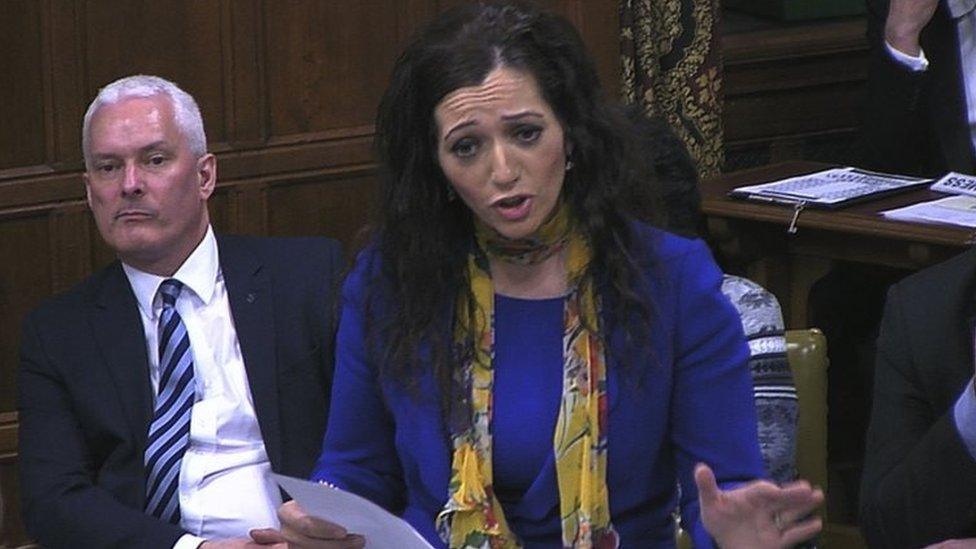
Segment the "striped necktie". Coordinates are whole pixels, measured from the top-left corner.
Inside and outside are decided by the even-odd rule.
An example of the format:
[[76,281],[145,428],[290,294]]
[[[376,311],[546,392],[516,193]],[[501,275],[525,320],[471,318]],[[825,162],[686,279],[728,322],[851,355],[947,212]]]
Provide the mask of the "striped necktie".
[[175,307],[176,300],[184,284],[174,279],[167,279],[160,284],[159,292],[163,305],[158,324],[159,381],[152,420],[148,433],[147,448],[144,455],[146,476],[146,513],[174,524],[179,524],[180,518],[179,499],[179,475],[181,462],[189,441],[191,410],[194,401],[193,358],[186,327]]

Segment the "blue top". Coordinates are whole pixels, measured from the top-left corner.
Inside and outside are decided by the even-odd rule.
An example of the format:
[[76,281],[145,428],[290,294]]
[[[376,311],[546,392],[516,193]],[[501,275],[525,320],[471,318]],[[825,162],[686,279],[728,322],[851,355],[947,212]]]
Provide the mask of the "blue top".
[[557,419],[563,381],[563,354],[562,350],[564,298],[534,300],[495,295],[495,333],[496,351],[494,360],[495,378],[492,428],[493,440],[493,469],[494,487],[512,528],[517,533],[523,531],[512,510],[540,474],[553,452],[553,436]]
[[[653,304],[650,339],[635,347],[625,345],[625,335],[619,331],[607,332],[609,409],[607,477],[611,518],[624,547],[674,547],[673,510],[680,504],[682,522],[697,547],[712,547],[712,542],[701,524],[693,468],[698,461],[710,464],[723,488],[764,476],[759,446],[751,377],[747,365],[748,351],[737,312],[720,291],[721,275],[703,242],[684,239],[635,223],[635,256],[644,275],[633,287]],[[379,381],[377,360],[385,353],[368,351],[364,320],[366,289],[382,292],[376,250],[365,251],[344,283],[342,313],[337,339],[333,399],[323,450],[312,476],[366,497],[403,517],[436,547],[443,547],[433,523],[447,498],[451,455],[448,430],[441,416],[437,384],[429,374],[418,381],[420,395],[389,381]],[[521,498],[505,507],[506,516],[519,534],[529,539],[559,539],[558,492],[552,452]],[[503,431],[494,444],[496,468],[508,458],[499,456],[508,437]],[[520,409],[499,412],[495,422],[507,423],[501,414],[524,414]],[[540,445],[547,451],[552,445],[551,427]],[[622,363],[626,361],[629,373],[623,373]]]

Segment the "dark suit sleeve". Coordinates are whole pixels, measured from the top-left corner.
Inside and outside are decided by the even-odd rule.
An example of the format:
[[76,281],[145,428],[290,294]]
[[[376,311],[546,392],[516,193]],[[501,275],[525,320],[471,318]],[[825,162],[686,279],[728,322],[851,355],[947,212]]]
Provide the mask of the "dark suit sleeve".
[[[325,394],[330,395],[334,373],[336,336],[339,311],[338,303],[345,262],[341,247],[338,243],[330,241],[327,247],[328,265],[326,274],[322,279],[321,297],[323,304],[320,312],[323,318],[322,325],[323,342],[320,346],[320,361],[322,366],[323,388]],[[317,447],[312,456],[317,457]]]
[[[309,288],[302,295],[306,303],[295,307],[303,307],[306,312],[305,320],[318,349],[314,362],[308,365],[315,370],[307,372],[307,377],[297,378],[308,381],[298,384],[292,382],[289,389],[278,394],[281,401],[284,463],[278,472],[299,477],[309,476],[319,455],[329,413],[334,373],[336,324],[338,315],[337,302],[344,263],[340,246],[334,241],[315,238],[302,252],[282,259],[283,264],[294,263],[293,257],[303,257],[304,261],[291,266],[292,286]],[[284,310],[284,315],[293,315],[294,311]]]
[[96,471],[94,451],[84,433],[64,381],[45,349],[45,344],[53,344],[42,336],[43,322],[32,316],[25,322],[22,339],[21,364],[18,374],[20,478],[23,514],[29,532],[46,548],[88,547],[169,548],[184,533],[179,527],[161,522],[121,503],[105,490],[95,485]]
[[923,156],[930,148],[923,142],[927,134],[923,97],[928,71],[916,72],[902,65],[890,55],[885,46],[884,29],[888,8],[887,0],[868,0],[868,39],[871,50],[866,98],[862,128],[863,164],[868,168],[897,173],[920,173],[923,169]]
[[925,320],[918,315],[908,315],[898,286],[893,286],[889,293],[879,337],[872,415],[868,434],[861,494],[861,525],[871,547],[919,547],[950,537],[960,537],[971,531],[976,520],[976,463],[968,452],[955,427],[953,409],[941,410],[934,406],[919,375],[919,368],[942,368],[946,365],[913,364],[912,327]]

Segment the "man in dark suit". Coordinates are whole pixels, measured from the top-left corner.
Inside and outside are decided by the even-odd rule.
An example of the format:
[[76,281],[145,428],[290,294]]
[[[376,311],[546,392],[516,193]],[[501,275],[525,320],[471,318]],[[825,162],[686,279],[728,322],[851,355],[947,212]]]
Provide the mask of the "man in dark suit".
[[976,158],[973,141],[976,104],[967,100],[967,86],[971,87],[970,94],[976,93],[976,83],[966,84],[976,78],[976,55],[971,42],[976,39],[976,16],[973,12],[973,3],[963,0],[866,0],[869,11],[868,36],[872,51],[863,133],[864,162],[867,167],[886,171],[937,176],[949,171],[976,174]]
[[861,495],[861,526],[871,547],[918,547],[950,538],[976,538],[976,393],[974,389],[974,325],[976,305],[976,249],[908,277],[890,289],[879,337],[872,415],[868,435]]
[[88,202],[101,235],[120,259],[37,309],[25,321],[18,383],[20,414],[20,466],[24,516],[29,532],[46,547],[144,547],[148,548],[247,547],[249,530],[277,527],[276,509],[282,500],[270,471],[306,477],[318,455],[326,421],[332,374],[333,288],[342,267],[337,244],[325,238],[278,239],[213,235],[206,206],[216,181],[216,158],[207,152],[200,112],[192,98],[170,82],[156,77],[136,76],[116,81],[101,91],[86,113],[83,135]]

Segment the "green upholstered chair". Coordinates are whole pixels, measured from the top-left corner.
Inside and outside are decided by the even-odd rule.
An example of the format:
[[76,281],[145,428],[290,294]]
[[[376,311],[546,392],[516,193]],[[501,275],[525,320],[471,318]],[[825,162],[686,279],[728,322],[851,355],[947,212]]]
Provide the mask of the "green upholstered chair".
[[[826,491],[827,485],[827,371],[829,363],[827,356],[827,343],[824,334],[815,328],[786,331],[786,337],[788,358],[793,375],[799,403],[799,414],[796,441],[796,465],[799,478],[804,479]],[[820,513],[825,519],[825,508],[821,506]]]

